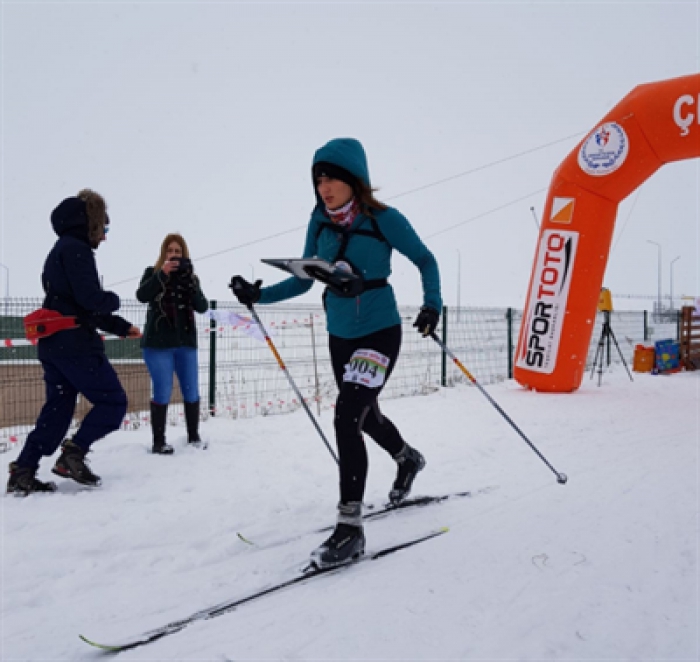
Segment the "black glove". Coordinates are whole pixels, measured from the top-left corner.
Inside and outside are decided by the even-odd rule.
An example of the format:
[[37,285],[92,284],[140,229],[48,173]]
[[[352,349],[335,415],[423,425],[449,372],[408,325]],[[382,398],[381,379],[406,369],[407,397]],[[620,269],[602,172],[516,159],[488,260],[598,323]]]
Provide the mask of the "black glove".
[[173,259],[178,262],[178,269],[172,272],[176,277],[180,277],[182,280],[189,278],[193,275],[193,266],[191,260],[183,257]]
[[231,280],[229,286],[240,303],[248,307],[260,300],[261,292],[262,280],[257,280],[253,285],[240,275],[235,275]]
[[413,326],[417,328],[419,333],[420,333],[425,337],[432,335],[437,327],[440,315],[434,308],[427,306],[423,306],[420,311]]
[[193,279],[194,275],[192,263],[189,259],[180,257],[173,260],[178,262],[179,267],[170,273],[170,279],[175,288],[187,291],[190,291],[194,289]]

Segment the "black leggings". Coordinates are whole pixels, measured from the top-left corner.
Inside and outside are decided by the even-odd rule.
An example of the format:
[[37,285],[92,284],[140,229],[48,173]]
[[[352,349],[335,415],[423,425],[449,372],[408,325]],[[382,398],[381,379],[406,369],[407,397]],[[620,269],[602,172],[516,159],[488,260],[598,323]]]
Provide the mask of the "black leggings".
[[[401,325],[396,325],[359,338],[345,339],[330,335],[329,341],[330,354],[335,378],[339,390],[334,420],[340,467],[340,501],[344,503],[359,502],[363,499],[368,468],[368,458],[362,432],[369,434],[375,442],[393,457],[403,449],[404,441],[399,432],[391,421],[381,414],[378,403],[378,396],[394,368],[401,345]],[[371,388],[363,385],[343,380],[344,369],[357,349],[368,349],[381,353],[389,359],[384,383],[380,386]]]

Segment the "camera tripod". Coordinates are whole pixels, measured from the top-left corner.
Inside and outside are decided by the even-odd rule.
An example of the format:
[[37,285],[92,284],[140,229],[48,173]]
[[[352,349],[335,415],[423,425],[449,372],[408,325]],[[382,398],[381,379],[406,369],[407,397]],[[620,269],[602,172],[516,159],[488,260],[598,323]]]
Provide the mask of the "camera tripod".
[[592,377],[598,367],[598,385],[601,385],[603,370],[604,353],[606,364],[609,368],[611,361],[610,356],[611,338],[618,351],[621,360],[629,376],[631,381],[634,381],[611,327],[610,320],[610,311],[603,311],[604,319],[601,333],[596,352],[590,377]]

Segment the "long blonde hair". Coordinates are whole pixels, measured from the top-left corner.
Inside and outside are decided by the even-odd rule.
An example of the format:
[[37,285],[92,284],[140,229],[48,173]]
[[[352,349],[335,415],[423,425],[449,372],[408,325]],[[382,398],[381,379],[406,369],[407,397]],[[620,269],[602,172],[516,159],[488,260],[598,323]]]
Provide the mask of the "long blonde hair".
[[186,242],[180,233],[169,233],[164,239],[161,245],[159,256],[154,266],[154,271],[159,271],[166,260],[166,254],[168,246],[173,242],[176,242],[180,247],[184,258],[190,258],[189,250]]

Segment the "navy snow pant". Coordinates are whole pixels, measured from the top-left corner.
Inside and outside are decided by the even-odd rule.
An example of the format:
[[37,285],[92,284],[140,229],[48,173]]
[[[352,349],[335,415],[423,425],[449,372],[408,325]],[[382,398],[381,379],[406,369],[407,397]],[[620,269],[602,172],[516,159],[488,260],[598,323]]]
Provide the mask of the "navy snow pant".
[[[334,421],[340,466],[340,499],[342,503],[359,502],[363,500],[368,469],[368,458],[362,432],[366,432],[381,447],[393,457],[403,449],[404,441],[394,424],[379,411],[378,396],[393,370],[401,345],[401,325],[396,325],[360,338],[345,339],[330,335],[329,347],[334,375],[339,391],[336,405]],[[374,388],[343,380],[345,368],[353,354],[357,349],[371,349],[389,358],[384,384]]]
[[16,463],[21,467],[37,468],[42,456],[50,456],[57,450],[68,430],[75,411],[78,394],[82,394],[93,406],[84,419],[73,439],[74,443],[86,452],[95,441],[120,428],[127,409],[127,397],[114,369],[105,355],[81,355],[41,360],[46,386],[46,402],[41,411],[33,431],[29,434]]

